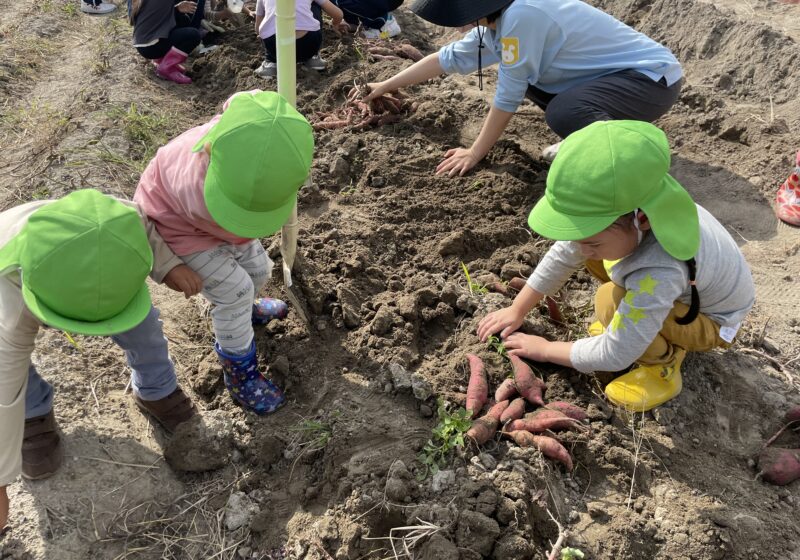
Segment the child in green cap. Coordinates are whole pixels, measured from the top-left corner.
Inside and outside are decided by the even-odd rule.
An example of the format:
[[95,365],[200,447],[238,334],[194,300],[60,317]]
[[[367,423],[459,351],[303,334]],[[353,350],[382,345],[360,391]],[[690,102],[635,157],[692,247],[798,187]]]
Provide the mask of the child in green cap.
[[[607,121],[592,124],[565,139],[548,175],[545,194],[530,213],[529,226],[540,235],[556,240],[511,306],[486,315],[479,323],[478,335],[483,341],[499,331],[510,354],[538,361],[557,363],[584,372],[621,370],[635,363],[635,368],[611,382],[604,390],[609,400],[632,411],[647,411],[679,395],[682,385],[680,366],[687,351],[705,351],[729,345],[754,302],[754,286],[748,266],[732,237],[710,213],[695,203],[683,187],[669,175],[670,151],[665,134],[653,125],[637,121]],[[590,327],[591,337],[571,342],[549,341],[540,337],[516,332],[526,314],[546,296],[555,294],[574,271],[583,266],[603,283],[595,297],[597,322]]]
[[271,275],[272,263],[258,239],[278,231],[290,216],[296,204],[298,190],[308,176],[313,152],[313,134],[309,123],[280,94],[257,91],[236,93],[223,105],[223,113],[205,124],[188,130],[160,149],[141,177],[134,199],[153,222],[166,243],[189,267],[178,281],[186,296],[202,293],[212,305],[211,316],[216,340],[215,348],[223,367],[225,384],[234,399],[247,409],[265,415],[278,408],[284,401],[283,392],[259,372],[252,325],[264,324],[274,318],[284,318],[288,312],[286,304],[279,300],[255,297]]
[[42,378],[31,361],[37,332],[42,325],[73,333],[109,336],[124,350],[132,373],[131,383],[136,404],[170,431],[195,414],[193,404],[178,386],[157,310],[152,306],[145,280],[148,274],[156,281],[172,285],[185,266],[169,249],[134,203],[115,199],[94,190],[79,190],[57,201],[36,201],[0,213],[0,530],[7,524],[8,500],[5,487],[20,473],[29,480],[50,477],[61,464],[63,453],[53,410],[53,387]]

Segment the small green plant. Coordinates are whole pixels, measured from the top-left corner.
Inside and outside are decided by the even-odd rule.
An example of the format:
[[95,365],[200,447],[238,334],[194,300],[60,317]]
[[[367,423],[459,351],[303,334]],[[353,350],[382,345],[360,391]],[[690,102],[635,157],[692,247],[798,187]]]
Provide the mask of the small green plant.
[[488,289],[484,286],[477,282],[473,281],[467,267],[463,261],[459,264],[461,264],[462,269],[466,278],[467,284],[470,294],[478,294],[480,295],[488,293]]
[[450,458],[453,451],[458,448],[463,448],[465,435],[471,426],[471,415],[464,407],[459,407],[452,411],[448,410],[441,398],[438,402],[438,413],[439,423],[432,431],[432,436],[424,446],[418,456],[418,460],[424,467],[418,479],[423,480],[430,474],[434,474],[445,465]]
[[297,446],[304,448],[304,452],[313,452],[324,448],[331,439],[333,434],[332,425],[318,420],[303,420],[299,425],[289,428],[289,431],[299,434],[300,443]]
[[568,547],[566,547],[561,550],[561,560],[581,560],[585,558],[585,555],[580,549]]
[[505,359],[508,359],[508,356],[506,348],[504,344],[500,338],[492,334],[487,340],[487,344],[489,349]]
[[61,10],[65,15],[69,17],[75,17],[78,13],[78,6],[77,2],[72,1],[68,1],[61,5]]
[[157,150],[168,141],[174,131],[175,123],[166,113],[153,113],[143,110],[133,102],[126,110],[118,107],[111,110],[109,116],[120,124],[124,135],[131,145],[128,156],[131,160],[138,162],[141,171],[152,158]]
[[356,193],[358,189],[358,184],[354,183],[352,179],[351,179],[348,185],[341,190],[340,193],[343,197],[348,197]]

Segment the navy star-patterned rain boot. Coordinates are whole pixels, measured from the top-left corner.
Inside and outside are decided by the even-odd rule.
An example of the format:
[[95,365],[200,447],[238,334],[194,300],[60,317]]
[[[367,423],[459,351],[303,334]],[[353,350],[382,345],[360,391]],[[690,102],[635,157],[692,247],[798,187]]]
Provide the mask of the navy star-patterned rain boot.
[[223,369],[225,385],[232,397],[246,409],[261,415],[272,413],[284,403],[285,397],[283,391],[262,375],[258,368],[258,360],[257,355],[254,341],[246,355],[238,356],[228,354],[215,342],[215,349]]
[[252,322],[254,326],[263,325],[274,319],[282,320],[288,315],[288,306],[284,301],[267,297],[262,298],[258,298],[254,301],[252,313]]

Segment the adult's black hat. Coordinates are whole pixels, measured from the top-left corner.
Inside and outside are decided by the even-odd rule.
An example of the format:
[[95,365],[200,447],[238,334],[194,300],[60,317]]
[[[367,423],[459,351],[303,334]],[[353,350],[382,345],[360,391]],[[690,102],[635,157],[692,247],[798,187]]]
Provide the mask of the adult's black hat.
[[411,7],[411,11],[423,19],[435,24],[448,27],[460,27],[477,21],[509,5],[514,0],[417,0]]

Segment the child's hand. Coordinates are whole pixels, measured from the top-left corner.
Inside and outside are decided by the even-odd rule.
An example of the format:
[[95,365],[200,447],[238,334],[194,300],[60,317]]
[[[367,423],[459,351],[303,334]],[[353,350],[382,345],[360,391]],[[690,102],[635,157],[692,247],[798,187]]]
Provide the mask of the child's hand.
[[540,362],[545,362],[550,361],[547,355],[549,347],[552,343],[546,339],[538,336],[519,333],[513,333],[504,340],[504,344],[508,354]]
[[444,159],[437,167],[435,173],[437,175],[446,173],[451,177],[457,175],[462,176],[479,162],[481,158],[477,157],[474,153],[471,148],[466,149],[462,148],[449,149],[445,154]]
[[7,488],[4,486],[0,488],[0,538],[3,534],[8,520],[9,508],[9,502],[7,492]]
[[477,331],[478,336],[482,342],[486,342],[488,337],[500,331],[500,337],[504,339],[520,327],[524,318],[524,314],[520,314],[513,306],[509,306],[500,310],[490,313],[483,318],[479,323]]
[[332,20],[332,28],[337,34],[341,36],[341,35],[349,33],[350,27],[348,23],[341,19],[336,20]]
[[201,292],[203,288],[202,278],[194,271],[186,265],[178,265],[170,270],[164,278],[164,283],[171,289],[179,292],[183,292],[186,299]]
[[363,101],[368,103],[369,102],[380,97],[385,94],[390,92],[385,87],[385,82],[376,82],[374,83],[368,83],[367,85],[370,93],[364,97]]

